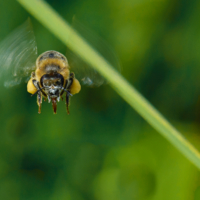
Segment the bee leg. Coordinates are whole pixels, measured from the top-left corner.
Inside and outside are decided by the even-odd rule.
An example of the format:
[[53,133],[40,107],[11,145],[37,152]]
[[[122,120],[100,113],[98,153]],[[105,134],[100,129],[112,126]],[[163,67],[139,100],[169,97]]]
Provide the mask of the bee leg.
[[37,97],[38,111],[39,115],[41,112],[42,97],[41,92],[38,92]]
[[[68,80],[67,79],[64,87],[64,89],[61,94],[61,95],[65,92],[63,91],[66,91],[66,102],[67,114],[70,114],[69,109],[69,99],[71,95],[70,91],[66,89],[69,88],[71,86],[74,78],[74,73],[72,73],[74,72],[70,73],[70,76]],[[62,95],[61,98],[63,101],[62,97]]]
[[67,88],[70,88],[73,82],[73,80],[75,76],[73,72],[70,73],[70,79],[69,77]]
[[32,72],[31,74],[31,78],[35,78],[35,72]]
[[68,84],[68,80],[65,80],[65,84],[64,84],[61,92],[60,95],[61,100],[63,101],[63,97],[62,96],[65,91],[66,88]]
[[69,111],[69,101],[70,95],[71,95],[69,91],[67,91],[66,96],[66,102],[67,114],[69,115],[70,114]]
[[37,94],[40,90],[41,91],[44,97],[47,98],[47,95],[44,93],[43,88],[40,87],[39,82],[34,79],[33,78],[32,82],[34,86],[35,86],[37,90],[33,95]]
[[70,78],[74,78],[75,77],[74,72],[71,72],[70,74]]
[[81,86],[79,81],[75,78],[75,74],[72,72],[71,74],[70,72],[70,77],[68,82],[70,83],[68,84],[67,88],[70,92],[70,93],[74,95],[75,94],[79,93],[81,89]]

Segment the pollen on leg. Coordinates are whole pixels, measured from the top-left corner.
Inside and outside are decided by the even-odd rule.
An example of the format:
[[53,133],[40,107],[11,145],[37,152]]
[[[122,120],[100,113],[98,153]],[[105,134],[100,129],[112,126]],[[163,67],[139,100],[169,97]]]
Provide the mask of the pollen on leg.
[[28,81],[27,87],[27,91],[32,94],[36,93],[37,91],[37,89],[34,85],[32,81],[33,81],[32,78]]
[[73,95],[79,93],[81,89],[81,86],[79,82],[76,78],[74,78],[72,84],[69,89],[71,94]]

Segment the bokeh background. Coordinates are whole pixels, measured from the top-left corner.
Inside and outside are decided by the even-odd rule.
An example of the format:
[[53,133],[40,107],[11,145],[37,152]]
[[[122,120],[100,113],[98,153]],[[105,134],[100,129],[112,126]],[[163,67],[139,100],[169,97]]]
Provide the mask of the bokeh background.
[[[126,200],[200,200],[200,175],[197,169],[168,142],[151,127],[107,84],[97,88],[82,87],[81,93],[71,97],[70,115],[66,115],[65,102],[58,103],[58,113],[54,116],[51,104],[44,102],[42,106],[42,112],[39,116],[35,98],[26,92],[26,82],[9,89],[5,88],[1,82],[0,91],[0,199],[7,200]],[[65,19],[71,24],[74,15],[86,26],[95,32],[113,48],[120,61],[123,76],[133,85],[190,141],[199,149],[200,143],[200,47],[200,2],[196,0],[187,1],[181,0],[83,0],[48,0],[47,2]],[[20,6],[17,1],[7,0],[0,0],[0,40],[6,37],[10,32],[21,24],[30,16],[37,40],[39,54],[52,48],[65,54],[66,48],[60,41]]]

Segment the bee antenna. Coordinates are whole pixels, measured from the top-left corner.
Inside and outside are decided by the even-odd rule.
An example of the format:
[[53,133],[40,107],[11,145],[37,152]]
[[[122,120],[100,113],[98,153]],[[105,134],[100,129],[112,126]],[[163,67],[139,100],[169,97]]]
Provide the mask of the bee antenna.
[[39,92],[43,89],[45,88],[43,87],[41,88],[35,92],[35,93],[31,95],[31,97],[38,93]]
[[63,87],[61,88],[71,96],[73,96],[70,92]]

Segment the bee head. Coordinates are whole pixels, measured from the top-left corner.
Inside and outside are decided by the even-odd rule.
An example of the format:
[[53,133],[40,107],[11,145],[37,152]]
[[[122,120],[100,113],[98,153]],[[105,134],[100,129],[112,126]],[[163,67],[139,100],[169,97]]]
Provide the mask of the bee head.
[[63,87],[64,83],[64,79],[62,75],[58,73],[55,73],[51,74],[46,74],[41,77],[40,82],[41,85],[48,97],[51,99],[56,97],[57,99],[60,95],[60,93]]

